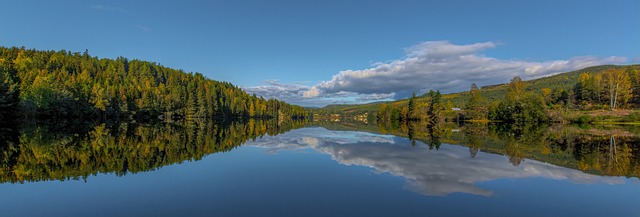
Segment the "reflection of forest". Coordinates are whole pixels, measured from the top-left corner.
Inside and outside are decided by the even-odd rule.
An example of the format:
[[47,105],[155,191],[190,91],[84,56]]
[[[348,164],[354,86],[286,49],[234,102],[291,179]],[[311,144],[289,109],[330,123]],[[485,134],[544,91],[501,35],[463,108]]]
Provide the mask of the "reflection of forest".
[[[206,121],[200,122],[140,124],[130,123],[97,125],[77,123],[67,123],[28,125],[0,128],[0,183],[13,182],[77,179],[85,179],[89,176],[101,173],[111,173],[122,175],[152,170],[163,166],[190,160],[197,160],[209,154],[231,150],[248,140],[267,135],[275,135],[297,128],[303,127],[305,123],[250,120],[245,123],[218,124]],[[474,157],[479,150],[506,155],[511,163],[517,167],[526,157],[564,167],[576,169],[595,174],[635,177],[640,177],[640,138],[634,129],[608,128],[594,128],[586,129],[569,126],[514,126],[479,124],[470,124],[460,127],[454,124],[448,125],[428,126],[421,123],[374,125],[360,125],[352,123],[342,126],[333,122],[332,125],[319,124],[329,130],[355,130],[397,135],[409,138],[414,146],[423,143],[432,149],[438,149],[441,143],[457,144],[469,147],[470,157]],[[9,124],[6,126],[15,126],[20,124]]]
[[304,122],[286,122],[251,120],[245,123],[216,124],[210,121],[177,123],[136,124],[129,123],[117,124],[100,124],[96,126],[76,123],[49,125],[25,126],[21,128],[0,128],[0,183],[13,182],[78,179],[101,173],[114,173],[118,176],[151,170],[164,166],[188,160],[197,160],[209,154],[231,150],[248,140],[266,135],[275,135],[303,126]]
[[514,166],[518,166],[526,157],[564,167],[582,170],[589,173],[614,176],[640,177],[640,137],[634,128],[629,129],[617,128],[581,128],[574,126],[508,125],[475,123],[462,126],[450,125],[429,126],[422,123],[399,123],[397,124],[378,124],[380,133],[402,136],[409,138],[414,145],[416,140],[422,142],[432,148],[438,148],[441,143],[457,144],[469,147],[471,157],[474,157],[479,150],[506,155]]

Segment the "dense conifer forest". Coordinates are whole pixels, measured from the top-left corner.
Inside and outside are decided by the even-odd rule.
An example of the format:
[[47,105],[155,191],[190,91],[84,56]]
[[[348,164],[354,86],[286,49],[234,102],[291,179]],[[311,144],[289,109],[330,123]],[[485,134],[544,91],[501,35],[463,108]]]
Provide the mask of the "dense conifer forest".
[[64,118],[137,119],[171,118],[175,119],[190,118],[204,118],[222,120],[245,120],[251,118],[259,118],[298,119],[307,116],[304,108],[273,99],[267,99],[249,94],[231,83],[212,80],[199,73],[190,73],[162,66],[156,63],[119,57],[115,59],[107,59],[91,56],[88,52],[46,51],[13,47],[12,48],[0,47],[0,120],[10,117],[33,118]]

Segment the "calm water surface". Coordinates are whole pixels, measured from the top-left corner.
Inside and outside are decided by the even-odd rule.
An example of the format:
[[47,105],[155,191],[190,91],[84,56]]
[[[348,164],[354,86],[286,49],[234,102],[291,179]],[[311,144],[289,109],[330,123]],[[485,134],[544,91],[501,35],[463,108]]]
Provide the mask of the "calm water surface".
[[[637,177],[605,175],[597,167],[585,168],[585,163],[559,159],[567,165],[556,165],[524,157],[514,162],[514,156],[503,155],[487,147],[473,148],[463,145],[450,145],[443,141],[436,149],[419,140],[359,131],[333,131],[318,126],[265,134],[264,127],[240,125],[222,128],[206,124],[192,128],[147,126],[109,128],[102,125],[81,135],[56,135],[43,139],[39,128],[14,139],[16,144],[5,144],[3,159],[3,182],[0,186],[0,208],[3,216],[636,216],[640,215],[640,183]],[[631,165],[637,165],[636,157],[628,157]],[[625,147],[639,145],[625,143]],[[597,156],[592,159],[607,159]]]

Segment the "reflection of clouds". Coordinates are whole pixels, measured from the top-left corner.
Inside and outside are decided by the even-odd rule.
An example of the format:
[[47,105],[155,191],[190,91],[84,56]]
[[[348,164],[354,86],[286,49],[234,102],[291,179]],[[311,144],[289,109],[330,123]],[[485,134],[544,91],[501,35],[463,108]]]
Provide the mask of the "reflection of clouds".
[[[258,147],[266,149],[268,153],[276,153],[282,150],[295,150],[308,148],[308,144],[303,141],[298,140],[304,140],[304,138],[299,138],[291,137],[283,135],[279,135],[274,137],[272,136],[266,136],[260,139],[251,142],[247,142],[246,145]],[[311,139],[316,139],[314,138],[308,137]]]
[[[278,136],[255,141],[247,144],[268,149],[273,152],[280,150],[290,150],[310,148],[329,155],[336,161],[345,165],[356,165],[370,167],[377,173],[387,173],[405,178],[410,189],[426,195],[445,195],[456,192],[487,196],[493,195],[491,191],[479,188],[475,184],[481,182],[507,178],[523,178],[540,177],[557,180],[566,180],[577,183],[599,183],[618,184],[625,183],[625,179],[621,177],[603,177],[584,173],[580,171],[557,166],[533,160],[524,161],[517,167],[510,164],[505,156],[480,152],[474,159],[469,157],[468,148],[454,145],[443,145],[438,151],[429,149],[425,147],[411,147],[410,142],[405,139],[394,140],[393,136],[379,135],[361,132],[337,131],[329,131],[322,128],[306,128],[292,131]],[[393,145],[396,141],[401,144]]]
[[339,144],[348,144],[365,142],[386,143],[392,144],[396,142],[393,141],[394,136],[386,135],[379,135],[370,133],[353,131],[329,131],[322,128],[313,128],[304,131],[305,136],[312,137],[316,137],[324,143],[331,142]]
[[323,143],[330,142],[341,144],[347,144],[367,142],[385,143],[394,144],[394,136],[386,135],[378,135],[364,132],[342,131],[329,131],[322,128],[304,128],[288,132],[287,133],[275,136],[265,136],[264,138],[245,144],[246,145],[264,148],[273,153],[282,150],[295,150],[308,148],[310,147],[315,149]]
[[319,139],[313,137],[309,137],[305,136],[303,137],[302,138],[302,139],[304,143],[309,145],[313,147],[317,147],[320,143]]

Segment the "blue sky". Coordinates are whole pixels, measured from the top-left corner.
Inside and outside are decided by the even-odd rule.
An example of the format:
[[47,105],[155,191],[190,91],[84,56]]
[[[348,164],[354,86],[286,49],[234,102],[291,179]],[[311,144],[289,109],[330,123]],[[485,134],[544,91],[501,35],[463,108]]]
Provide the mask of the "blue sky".
[[447,92],[466,90],[472,82],[482,85],[506,82],[515,75],[530,79],[599,64],[628,64],[640,62],[640,0],[582,1],[367,1],[351,0],[329,1],[269,1],[265,0],[239,1],[26,1],[4,1],[0,10],[0,46],[24,46],[29,48],[79,51],[89,50],[90,54],[105,58],[123,57],[153,61],[169,67],[202,73],[211,79],[229,81],[257,94],[307,106],[320,106],[331,103],[357,103],[402,98],[413,92],[421,93],[433,88]]

